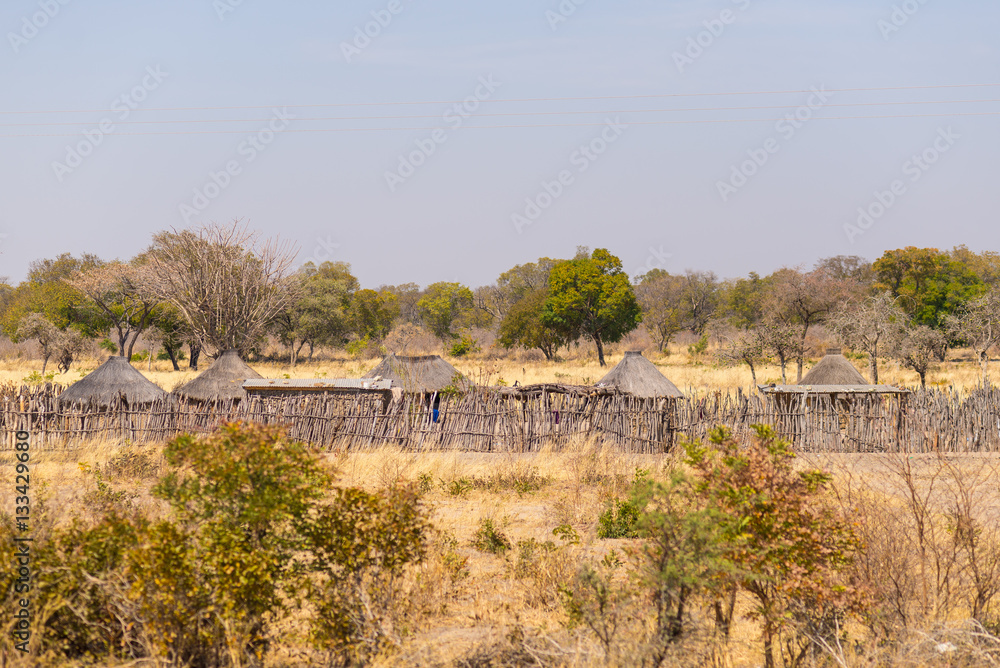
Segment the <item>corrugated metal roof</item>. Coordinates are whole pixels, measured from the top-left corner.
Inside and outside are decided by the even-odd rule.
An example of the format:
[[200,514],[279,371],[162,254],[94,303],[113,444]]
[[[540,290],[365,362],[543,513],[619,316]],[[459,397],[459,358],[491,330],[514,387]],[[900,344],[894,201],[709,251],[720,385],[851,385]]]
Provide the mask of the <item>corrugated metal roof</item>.
[[378,380],[372,379],[253,379],[243,382],[243,388],[248,391],[259,390],[291,390],[314,391],[355,390],[390,391],[392,381],[383,379]]
[[758,385],[759,390],[764,393],[814,394],[896,394],[911,393],[908,390],[888,385]]

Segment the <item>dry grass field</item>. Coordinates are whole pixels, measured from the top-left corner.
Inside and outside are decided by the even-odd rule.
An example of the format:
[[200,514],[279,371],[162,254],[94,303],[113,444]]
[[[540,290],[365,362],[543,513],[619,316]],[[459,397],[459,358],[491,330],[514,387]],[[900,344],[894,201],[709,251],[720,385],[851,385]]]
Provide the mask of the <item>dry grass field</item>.
[[[559,451],[547,449],[532,455],[493,455],[453,452],[415,454],[388,448],[358,452],[329,452],[322,455],[339,484],[376,492],[406,483],[415,486],[435,528],[428,560],[414,575],[411,604],[422,611],[405,632],[401,646],[374,661],[376,665],[471,666],[559,665],[564,666],[641,665],[648,626],[621,626],[611,644],[605,647],[584,627],[572,625],[561,590],[583,564],[598,564],[610,555],[627,563],[641,541],[598,538],[598,518],[615,500],[626,498],[638,471],[660,481],[679,465],[679,455],[629,455],[589,442],[577,442]],[[972,666],[1000,663],[1000,642],[970,618],[977,597],[988,600],[976,618],[1000,622],[993,598],[1000,589],[1000,456],[966,456],[802,455],[796,465],[821,467],[834,475],[829,501],[852,519],[864,551],[852,575],[871,590],[871,622],[849,621],[843,641],[801,665]],[[34,503],[58,523],[94,519],[95,466],[105,472],[105,481],[129,497],[128,503],[153,518],[165,512],[149,491],[165,468],[161,445],[138,448],[140,467],[122,467],[122,449],[114,443],[92,443],[75,450],[35,452],[32,471]],[[448,360],[478,383],[593,383],[605,373],[592,358],[582,355],[557,363],[480,358]],[[666,665],[763,666],[759,625],[747,617],[751,602],[741,595],[729,642],[698,633],[677,646]],[[750,371],[698,361],[678,346],[666,358],[646,353],[679,388],[693,394],[750,386]],[[252,364],[264,377],[336,378],[360,376],[378,361],[343,359],[288,365]],[[278,625],[281,638],[266,665],[296,666],[320,660],[309,648],[298,620],[291,618]],[[928,379],[936,385],[969,388],[978,382],[979,369],[959,350]],[[134,366],[167,391],[196,375],[191,371],[173,372],[165,361]],[[35,361],[0,360],[0,383],[18,383],[40,366]],[[916,385],[916,376],[890,364],[882,366],[882,382]],[[73,382],[100,363],[95,357],[52,379],[63,384]],[[494,553],[482,547],[484,520],[509,546]],[[0,512],[15,507],[13,484],[0,485]],[[579,537],[579,544],[560,540],[552,530],[569,526]],[[710,627],[710,612],[692,607],[697,629]],[[758,370],[759,382],[779,380],[778,368]],[[880,623],[893,629],[893,643],[872,631]],[[2,452],[0,468],[13,471],[13,452]],[[647,612],[649,603],[639,594],[631,605]],[[971,542],[959,540],[963,525],[976,537]],[[608,359],[609,367],[620,360],[621,351]],[[630,585],[624,568],[618,583]],[[867,376],[867,365],[855,360],[860,371]]]
[[[411,590],[414,605],[425,608],[398,648],[373,663],[382,666],[488,666],[555,665],[566,666],[641,665],[642,631],[622,627],[608,654],[585,629],[571,626],[558,589],[584,563],[597,564],[609,553],[626,559],[638,540],[597,538],[597,519],[612,500],[625,496],[638,469],[658,480],[679,463],[675,457],[626,455],[588,443],[576,443],[564,450],[517,456],[440,453],[414,454],[391,449],[323,455],[340,485],[361,487],[374,492],[405,483],[417,486],[435,529],[429,559],[416,576],[423,583]],[[1000,659],[998,643],[967,622],[970,576],[948,524],[962,498],[972,499],[971,515],[980,525],[979,558],[993,588],[1000,584],[1000,489],[996,483],[1000,457],[888,457],[873,455],[799,457],[798,466],[819,466],[834,473],[832,500],[854,515],[874,579],[911,579],[902,592],[881,592],[894,604],[905,605],[915,627],[895,646],[880,646],[861,622],[851,622],[844,646],[803,665],[971,666],[991,665]],[[133,506],[154,517],[163,512],[148,492],[164,465],[158,446],[139,449],[141,466],[121,467],[121,450],[115,445],[95,443],[77,450],[36,452],[32,474],[35,498],[44,499],[45,511],[68,523],[71,517],[90,518],[95,484],[92,469],[98,467],[115,489],[128,491]],[[667,665],[762,666],[758,626],[746,618],[750,600],[739,599],[735,625],[728,643],[696,636],[679,646]],[[317,661],[294,618],[279,625],[282,641],[266,665],[293,666]],[[486,519],[507,539],[510,549],[494,554],[477,547],[477,535]],[[568,525],[580,535],[580,542],[547,552],[536,549],[547,541],[558,543],[552,529]],[[0,509],[14,506],[12,485],[0,486]],[[925,538],[918,538],[913,519],[924,521]],[[2,453],[0,466],[11,468],[11,453]],[[693,610],[694,618],[708,624],[704,612]]]

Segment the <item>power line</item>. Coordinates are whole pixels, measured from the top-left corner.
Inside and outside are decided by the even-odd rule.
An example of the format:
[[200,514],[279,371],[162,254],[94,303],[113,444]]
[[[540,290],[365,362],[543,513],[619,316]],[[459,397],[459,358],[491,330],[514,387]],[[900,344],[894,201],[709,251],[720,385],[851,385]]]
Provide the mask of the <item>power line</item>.
[[[830,117],[816,116],[811,120],[852,120],[926,118],[981,116],[1000,116],[1000,111],[995,112],[967,112],[928,114],[849,116]],[[624,124],[629,126],[746,123],[762,122],[775,123],[786,119],[784,118],[754,119],[719,119],[640,121],[630,121]],[[432,131],[441,129],[440,126],[427,127],[336,128],[287,129],[279,132],[282,134],[315,133],[372,132],[405,131]],[[459,129],[505,129],[571,127],[604,127],[606,123],[569,123],[490,125],[484,126],[464,125]],[[248,134],[249,130],[193,130],[189,131],[135,132],[113,133],[117,136],[164,136],[179,135]],[[0,138],[61,137],[79,137],[80,133],[54,133],[50,134],[0,134]]]
[[[475,113],[476,118],[489,117],[622,114],[732,111],[794,109],[803,106],[798,104],[782,105],[682,108],[541,111]],[[823,104],[822,108],[835,107],[905,106],[949,104],[988,103],[1000,102],[1000,98],[986,99],[944,100],[901,102],[882,102],[836,103]],[[116,121],[114,125],[142,125],[267,122],[272,118],[245,118],[241,119],[168,119],[133,121]],[[437,115],[346,116],[294,118],[297,122],[310,121],[383,120],[423,119],[442,118]],[[0,123],[0,127],[29,127],[74,126],[85,125],[88,121],[60,121],[62,122],[14,123]]]
[[[508,103],[611,100],[623,100],[733,96],[795,94],[814,93],[814,89],[790,89],[786,90],[651,94],[643,95],[552,97],[497,99],[492,101]],[[144,111],[189,111],[288,108],[361,107],[460,104],[466,100],[453,100],[331,103],[211,106],[169,107],[144,108]],[[880,87],[864,87],[829,89],[824,90],[831,93],[924,90],[997,87],[1000,83],[973,83],[967,84]],[[8,115],[22,114],[104,113],[109,110],[101,109],[23,110],[0,110],[0,114]]]

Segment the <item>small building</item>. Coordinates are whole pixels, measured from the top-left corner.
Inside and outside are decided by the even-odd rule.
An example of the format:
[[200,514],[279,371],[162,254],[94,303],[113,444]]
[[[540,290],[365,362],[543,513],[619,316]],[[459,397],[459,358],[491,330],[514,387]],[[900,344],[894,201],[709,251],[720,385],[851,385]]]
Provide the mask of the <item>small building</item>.
[[243,361],[237,350],[227,350],[213,362],[210,367],[188,382],[174,389],[173,394],[184,400],[201,403],[227,401],[237,402],[246,399],[247,395],[242,384],[248,379],[262,379],[262,376]]
[[638,398],[649,399],[678,399],[684,396],[674,384],[650,361],[644,357],[640,351],[628,351],[618,364],[594,386],[601,388],[612,388]]
[[[863,443],[870,441],[873,429],[898,436],[901,428],[909,390],[885,384],[871,385],[842,353],[841,348],[828,348],[825,356],[799,383],[790,385],[759,385],[758,389],[765,396],[769,420],[779,434],[805,448],[813,450],[844,451],[846,441],[850,442],[848,451],[864,451]],[[800,442],[807,433],[814,442],[809,443]]]
[[432,395],[451,390],[464,393],[475,385],[466,378],[452,365],[437,355],[407,357],[389,354],[377,366],[364,375],[362,379],[383,379],[391,381],[392,387],[401,389],[406,394],[417,394]]
[[107,408],[119,401],[130,407],[149,405],[169,397],[164,390],[150,381],[137,370],[123,356],[112,356],[92,372],[72,385],[58,396],[61,405],[86,405]]

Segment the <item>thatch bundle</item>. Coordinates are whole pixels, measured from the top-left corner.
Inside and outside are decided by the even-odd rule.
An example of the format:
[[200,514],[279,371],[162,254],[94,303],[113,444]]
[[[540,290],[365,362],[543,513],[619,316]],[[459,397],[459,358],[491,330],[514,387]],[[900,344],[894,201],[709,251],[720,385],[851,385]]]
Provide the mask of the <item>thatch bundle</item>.
[[101,406],[110,406],[120,395],[129,406],[150,404],[167,396],[166,392],[146,378],[122,356],[112,356],[91,373],[75,383],[59,395],[59,401],[64,404],[91,404]]
[[821,361],[806,374],[797,385],[805,385],[820,386],[835,385],[841,386],[848,385],[869,385],[869,383],[841,353],[841,348],[829,348]]
[[470,388],[473,384],[458,372],[452,365],[437,355],[413,357],[397,356],[391,353],[378,365],[362,377],[365,378],[379,378],[392,381],[393,387],[400,387],[407,394],[427,394],[441,391],[450,387],[463,391]]
[[661,397],[680,398],[684,396],[675,385],[659,371],[655,365],[647,359],[638,351],[625,352],[624,358],[607,374],[595,385],[599,387],[613,388],[640,398],[657,398]]
[[174,394],[190,401],[204,402],[224,400],[243,400],[248,396],[242,386],[245,380],[264,378],[243,361],[236,350],[228,350],[221,355],[209,368],[190,381],[175,389]]

